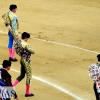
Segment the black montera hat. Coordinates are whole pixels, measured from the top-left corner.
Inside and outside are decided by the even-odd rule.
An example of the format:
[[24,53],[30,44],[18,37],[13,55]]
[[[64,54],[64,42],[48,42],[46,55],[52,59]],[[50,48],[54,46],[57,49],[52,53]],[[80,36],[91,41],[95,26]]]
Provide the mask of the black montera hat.
[[98,53],[97,58],[100,58],[100,54],[99,55]]
[[8,68],[6,67],[11,66],[11,61],[7,60],[4,60],[2,64],[3,68]]
[[100,54],[97,55],[98,61],[100,61]]

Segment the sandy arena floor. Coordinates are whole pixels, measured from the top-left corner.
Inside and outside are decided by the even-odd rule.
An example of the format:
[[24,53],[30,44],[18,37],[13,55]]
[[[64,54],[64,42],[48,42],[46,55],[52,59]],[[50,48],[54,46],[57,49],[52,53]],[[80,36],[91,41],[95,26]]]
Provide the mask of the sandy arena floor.
[[[37,38],[35,39],[30,39],[29,42],[34,49],[36,53],[36,54],[32,56],[32,69],[34,77],[40,78],[44,80],[46,80],[46,82],[50,82],[52,84],[49,84],[39,81],[35,79],[32,79],[31,90],[35,95],[34,97],[30,98],[26,98],[24,97],[25,91],[25,78],[16,88],[16,90],[18,94],[20,100],[95,100],[94,93],[92,88],[93,84],[92,80],[88,77],[88,71],[87,73],[88,66],[92,63],[96,62],[96,56],[100,49],[99,45],[100,41],[100,1],[98,0],[15,0],[17,1],[11,0],[0,0],[0,15],[1,17],[3,13],[7,12],[10,4],[17,4],[18,6],[17,15],[19,19],[20,24],[20,28],[19,32],[21,33],[24,31],[26,31],[30,33],[32,37]],[[0,63],[2,63],[2,60],[7,59],[8,59],[7,42],[7,34],[3,34],[3,32],[0,32]],[[7,30],[3,23],[3,20],[0,16],[0,30],[1,31],[7,32]],[[20,66],[19,61],[17,63],[13,63],[12,68],[18,70],[20,70]],[[19,73],[12,71],[10,71],[11,74],[14,81],[19,74]],[[65,89],[63,92],[56,87],[57,86],[61,87]],[[36,39],[41,39],[46,40],[46,41],[36,40]],[[80,48],[84,48],[89,50],[91,51],[87,51],[85,50]],[[20,60],[19,56],[17,54],[16,57]],[[81,99],[74,99],[78,97]],[[53,41],[52,43],[47,41],[49,41]],[[68,45],[64,45],[62,44],[70,44]],[[58,43],[63,43],[61,44],[56,44]],[[92,51],[97,51],[95,52],[90,52]],[[66,92],[69,91],[68,93],[63,93]],[[74,46],[76,47],[71,47]],[[54,86],[49,86],[52,85]]]

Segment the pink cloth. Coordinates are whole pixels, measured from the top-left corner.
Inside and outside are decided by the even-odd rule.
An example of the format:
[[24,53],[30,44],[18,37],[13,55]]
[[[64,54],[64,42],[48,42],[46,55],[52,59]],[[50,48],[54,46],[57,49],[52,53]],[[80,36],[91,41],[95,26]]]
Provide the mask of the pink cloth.
[[15,82],[13,84],[14,88],[19,82],[18,80],[15,80]]
[[13,50],[9,48],[8,51],[9,51],[9,55],[11,58],[12,51]]
[[11,57],[14,58],[15,52],[14,48],[12,48],[12,50]]
[[30,94],[30,85],[26,84],[26,94]]
[[15,52],[14,48],[10,48],[8,49],[9,53],[9,56],[12,58],[14,58]]

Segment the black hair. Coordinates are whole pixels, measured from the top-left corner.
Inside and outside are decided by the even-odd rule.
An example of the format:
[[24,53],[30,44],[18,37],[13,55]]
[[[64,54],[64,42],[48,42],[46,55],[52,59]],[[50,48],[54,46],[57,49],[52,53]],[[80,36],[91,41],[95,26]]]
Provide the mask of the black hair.
[[11,66],[11,61],[7,60],[4,60],[2,64],[3,69],[4,68],[8,68],[6,67]]
[[30,34],[26,32],[23,32],[22,35],[22,39],[29,38],[30,38]]
[[98,61],[100,61],[100,54],[97,55]]
[[12,10],[17,8],[17,5],[13,4],[12,5],[11,4],[9,8],[10,10],[11,12]]

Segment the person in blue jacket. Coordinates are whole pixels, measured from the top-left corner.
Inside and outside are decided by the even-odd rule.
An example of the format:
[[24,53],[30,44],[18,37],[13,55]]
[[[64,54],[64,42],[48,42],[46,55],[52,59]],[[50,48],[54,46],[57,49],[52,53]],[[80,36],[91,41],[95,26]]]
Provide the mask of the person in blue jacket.
[[8,28],[8,46],[9,56],[9,60],[12,61],[16,61],[18,60],[14,57],[15,51],[13,47],[13,42],[15,37],[18,36],[18,31],[19,25],[17,16],[15,14],[17,10],[17,5],[12,4],[12,6],[11,4],[9,8],[10,10],[10,11],[3,15],[2,18],[4,19],[6,27]]

